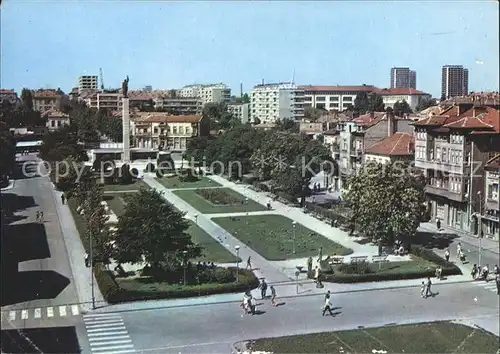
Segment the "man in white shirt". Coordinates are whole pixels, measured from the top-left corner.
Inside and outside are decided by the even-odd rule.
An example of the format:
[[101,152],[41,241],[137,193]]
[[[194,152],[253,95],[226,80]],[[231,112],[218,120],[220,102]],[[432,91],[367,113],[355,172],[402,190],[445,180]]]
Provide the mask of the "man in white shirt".
[[323,309],[322,316],[324,316],[327,311],[328,311],[331,316],[334,316],[334,314],[332,310],[332,305],[330,301],[330,296],[326,296],[325,299],[325,303]]

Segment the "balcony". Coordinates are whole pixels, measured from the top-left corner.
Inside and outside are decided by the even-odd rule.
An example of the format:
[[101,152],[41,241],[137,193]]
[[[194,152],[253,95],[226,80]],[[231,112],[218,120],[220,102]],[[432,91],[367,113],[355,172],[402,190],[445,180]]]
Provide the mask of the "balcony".
[[447,188],[443,188],[429,185],[426,185],[425,190],[426,193],[435,195],[452,200],[458,202],[464,202],[468,200],[465,197],[464,193],[457,193],[449,191]]
[[457,165],[446,163],[439,161],[423,160],[415,159],[415,167],[422,169],[428,169],[432,170],[441,171],[454,174],[462,175],[467,173],[469,169],[469,166],[465,165],[465,163],[461,165]]

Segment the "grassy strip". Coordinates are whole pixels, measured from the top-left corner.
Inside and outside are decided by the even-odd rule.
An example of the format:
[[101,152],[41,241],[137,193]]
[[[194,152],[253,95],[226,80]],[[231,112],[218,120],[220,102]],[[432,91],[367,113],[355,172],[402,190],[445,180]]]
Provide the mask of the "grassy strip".
[[[294,230],[292,220],[280,215],[260,215],[255,216],[212,218],[213,221],[222,227],[242,242],[249,246],[266,259],[274,261],[313,256],[317,256],[319,248],[322,247],[324,255],[347,255],[353,251],[334,242],[323,236],[312,231],[297,222]],[[294,236],[295,234],[295,253],[293,253]]]
[[196,188],[216,187],[220,187],[220,184],[208,178],[204,177],[199,178],[197,181],[189,182],[181,181],[178,175],[172,176],[166,176],[162,178],[154,178],[165,187],[169,189]]
[[383,350],[384,353],[496,353],[499,347],[499,339],[494,335],[479,329],[469,327],[464,325],[447,322],[437,322],[433,323],[426,323],[351,330],[347,331],[330,332],[273,338],[259,339],[250,342],[249,345],[253,351],[281,353],[370,353]]

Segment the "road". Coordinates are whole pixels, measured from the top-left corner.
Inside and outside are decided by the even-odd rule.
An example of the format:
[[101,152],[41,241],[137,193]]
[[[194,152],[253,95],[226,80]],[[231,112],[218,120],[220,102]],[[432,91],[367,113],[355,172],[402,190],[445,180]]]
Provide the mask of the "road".
[[[136,350],[145,353],[230,353],[232,343],[247,339],[359,328],[359,326],[367,327],[430,321],[460,319],[466,323],[473,323],[499,334],[498,321],[499,311],[497,295],[468,283],[435,286],[433,291],[438,293],[434,298],[421,299],[418,287],[397,289],[334,294],[332,298],[336,313],[335,317],[321,316],[320,309],[323,303],[323,295],[288,298],[278,302],[284,302],[280,307],[271,307],[268,300],[258,302],[263,304],[257,307],[259,314],[254,316],[244,315],[236,302],[169,308],[157,308],[134,310],[134,306],[114,312],[112,306],[96,312],[97,316],[112,316],[112,318],[100,317],[104,321],[111,321],[114,317],[118,323],[118,328],[106,327],[109,332],[102,335],[113,335],[113,331],[127,330]],[[116,350],[121,350],[118,342]]]
[[[50,181],[47,177],[35,177],[15,180],[14,188],[2,192],[3,207],[11,207],[13,212],[8,218],[6,226],[2,233],[2,306],[1,310],[2,330],[26,328],[39,328],[72,326],[81,320],[77,291],[74,284],[65,243],[60,225]],[[38,223],[35,216],[36,210],[42,210],[44,214],[44,223]],[[21,162],[35,159],[34,155],[17,156]]]

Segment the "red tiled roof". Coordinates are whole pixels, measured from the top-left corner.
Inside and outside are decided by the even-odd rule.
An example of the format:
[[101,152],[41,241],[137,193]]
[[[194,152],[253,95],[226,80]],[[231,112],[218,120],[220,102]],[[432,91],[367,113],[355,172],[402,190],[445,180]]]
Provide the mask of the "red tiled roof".
[[456,120],[459,115],[459,106],[451,106],[443,111],[438,115],[434,115],[424,118],[413,123],[416,126],[439,126],[450,123]]
[[485,166],[485,168],[490,169],[500,169],[500,154],[499,154],[492,158],[493,159],[488,160]]
[[378,94],[383,95],[428,95],[428,94],[422,91],[416,89],[408,88],[385,88],[380,90],[379,90]]
[[346,86],[341,86],[335,85],[337,86],[306,85],[303,85],[298,87],[298,88],[307,92],[365,92],[378,92],[379,90],[378,88],[372,85],[368,85]]
[[202,115],[182,115],[178,116],[174,115],[171,115],[167,113],[159,112],[161,113],[155,112],[141,112],[136,114],[135,122],[162,123],[162,122],[169,123],[199,123],[202,119]]
[[401,132],[397,132],[392,135],[388,137],[381,140],[365,150],[365,154],[371,154],[389,156],[405,156],[410,155],[414,153],[414,138],[413,134],[409,133]]
[[16,94],[15,90],[13,89],[1,89],[0,87],[0,94]]
[[458,120],[449,123],[445,125],[446,128],[461,129],[467,129],[478,130],[474,132],[474,134],[495,133],[500,133],[500,110],[490,107],[480,107],[476,108],[472,108],[460,115]]
[[382,120],[385,116],[385,112],[373,112],[373,116],[372,117],[372,113],[367,113],[363,115],[361,115],[351,120],[353,122],[357,124],[358,125],[366,126],[370,126],[375,124]]

